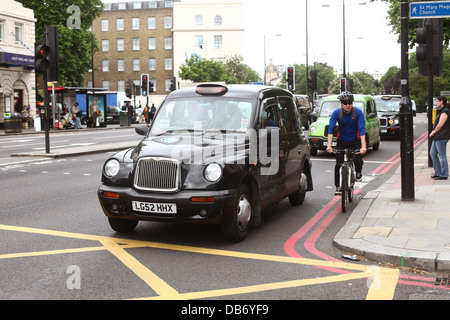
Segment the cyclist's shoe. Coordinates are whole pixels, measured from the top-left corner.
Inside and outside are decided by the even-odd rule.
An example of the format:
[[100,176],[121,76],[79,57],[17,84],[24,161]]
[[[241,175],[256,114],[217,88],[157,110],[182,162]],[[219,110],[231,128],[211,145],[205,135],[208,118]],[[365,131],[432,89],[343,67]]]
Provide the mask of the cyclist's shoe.
[[336,187],[335,195],[342,195],[341,187]]
[[356,181],[362,181],[362,173],[361,172],[357,172],[356,175]]

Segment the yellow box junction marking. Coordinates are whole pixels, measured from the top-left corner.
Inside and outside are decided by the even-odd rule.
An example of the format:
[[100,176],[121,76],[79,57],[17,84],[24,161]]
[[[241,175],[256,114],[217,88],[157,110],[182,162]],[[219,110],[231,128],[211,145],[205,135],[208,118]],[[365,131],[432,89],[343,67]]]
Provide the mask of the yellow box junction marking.
[[[370,300],[375,299],[392,299],[398,282],[399,270],[341,262],[328,261],[251,253],[196,247],[117,238],[34,228],[13,226],[0,224],[0,230],[20,232],[84,240],[98,241],[103,245],[92,247],[5,254],[0,254],[0,259],[62,254],[87,252],[107,250],[117,258],[155,291],[159,295],[141,299],[198,299],[258,292],[311,285],[337,282],[365,278],[373,278],[366,299]],[[124,249],[141,247],[153,248],[210,255],[275,262],[290,263],[312,266],[330,267],[358,271],[358,272],[308,279],[301,279],[233,288],[185,293],[180,293],[169,285],[131,255]]]

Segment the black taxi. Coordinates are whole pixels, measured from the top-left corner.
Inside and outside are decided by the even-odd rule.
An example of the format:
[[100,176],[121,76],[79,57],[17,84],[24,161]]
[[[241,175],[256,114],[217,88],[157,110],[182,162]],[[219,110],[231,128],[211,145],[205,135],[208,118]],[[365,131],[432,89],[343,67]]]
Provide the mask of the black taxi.
[[124,150],[110,157],[103,166],[102,181],[97,193],[102,208],[113,230],[120,233],[132,232],[140,220],[153,221],[201,222],[221,224],[224,237],[232,241],[241,241],[246,237],[250,225],[258,225],[261,220],[261,210],[287,197],[292,205],[303,204],[306,192],[313,189],[308,139],[302,130],[301,121],[293,95],[282,88],[251,85],[202,84],[195,87],[173,91],[167,96],[159,108],[151,125],[139,125],[135,131],[146,136],[136,147]]

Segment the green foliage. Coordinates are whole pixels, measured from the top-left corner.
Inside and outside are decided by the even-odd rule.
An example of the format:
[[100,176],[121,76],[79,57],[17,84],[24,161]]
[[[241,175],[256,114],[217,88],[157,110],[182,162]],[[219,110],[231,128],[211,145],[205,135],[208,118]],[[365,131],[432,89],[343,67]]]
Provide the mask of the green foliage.
[[242,63],[243,59],[242,57],[237,55],[227,59],[224,63],[216,61],[212,59],[203,59],[197,55],[191,55],[191,57],[185,61],[185,65],[180,65],[180,70],[178,75],[181,79],[196,82],[213,82],[222,81],[228,84],[233,84],[255,82],[259,80],[258,74],[247,65]]
[[[35,38],[38,43],[44,38],[45,26],[58,26],[58,31],[62,36],[59,42],[61,49],[60,53],[64,56],[64,62],[60,64],[60,84],[66,86],[83,86],[85,82],[83,75],[91,68],[91,33],[89,30],[93,20],[100,15],[103,10],[102,0],[49,0],[45,1],[39,0],[18,0],[24,7],[33,9],[36,20],[35,29]],[[68,28],[68,19],[75,15],[73,11],[67,9],[72,6],[76,6],[79,10],[79,18],[77,15],[77,28]],[[97,43],[94,36],[94,50],[98,49]],[[95,8],[95,6],[100,6],[100,8]]]

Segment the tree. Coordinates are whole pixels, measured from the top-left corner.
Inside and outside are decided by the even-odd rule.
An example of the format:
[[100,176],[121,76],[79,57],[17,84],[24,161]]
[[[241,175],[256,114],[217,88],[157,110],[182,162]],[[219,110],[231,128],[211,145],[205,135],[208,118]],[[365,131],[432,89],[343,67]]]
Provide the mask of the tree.
[[212,59],[203,59],[197,55],[191,55],[191,57],[185,61],[185,65],[181,65],[180,68],[179,77],[185,80],[189,80],[195,82],[202,82],[223,81],[228,84],[247,84],[250,82],[256,82],[260,79],[257,73],[247,65],[242,63],[243,59],[241,56],[237,55],[228,58],[224,63],[216,61]]
[[[35,38],[38,43],[44,38],[45,26],[58,26],[58,31],[62,36],[58,44],[62,47],[60,52],[64,58],[64,63],[60,63],[60,84],[67,86],[83,86],[85,82],[83,75],[91,68],[91,33],[89,29],[94,19],[99,16],[103,10],[102,0],[49,0],[45,1],[39,0],[17,0],[25,7],[34,10],[34,14],[36,19],[35,30]],[[97,43],[94,37],[94,49],[98,49]]]
[[[400,44],[400,28],[401,24],[400,22],[401,16],[400,11],[401,7],[400,4],[400,0],[378,0],[389,4],[389,8],[387,12],[388,16],[387,17],[389,24],[392,28],[392,32],[398,35],[398,41]],[[418,26],[418,19],[409,19],[408,26],[408,33],[409,45],[412,49],[415,45],[416,33],[416,29]],[[444,45],[448,48],[450,40],[450,19],[444,19],[443,30]],[[377,0],[369,0],[373,2]]]
[[227,59],[224,63],[225,70],[227,71],[229,77],[227,83],[242,84],[247,84],[250,82],[259,82],[260,78],[256,71],[252,69],[247,65],[243,63],[243,57],[239,55],[234,55]]
[[[317,63],[313,66],[309,66],[309,77],[311,77],[311,70],[317,70],[317,90],[318,94],[328,93],[329,88],[334,78],[334,73],[333,68],[326,63]],[[305,64],[300,65],[294,64],[295,72],[295,94],[306,94],[306,68]],[[285,72],[279,86],[286,89],[286,74]],[[312,93],[311,89],[307,89],[310,96]]]
[[401,70],[399,67],[393,66],[388,69],[388,70],[380,80],[380,83],[382,87],[386,92],[388,94],[392,93],[391,92],[392,87],[398,95],[400,93],[401,85],[400,80],[401,82]]
[[211,59],[203,59],[199,56],[194,54],[188,59],[186,59],[186,65],[180,65],[179,77],[184,80],[189,80],[195,82],[227,81],[228,79],[226,70],[223,64],[219,62],[215,61]]

